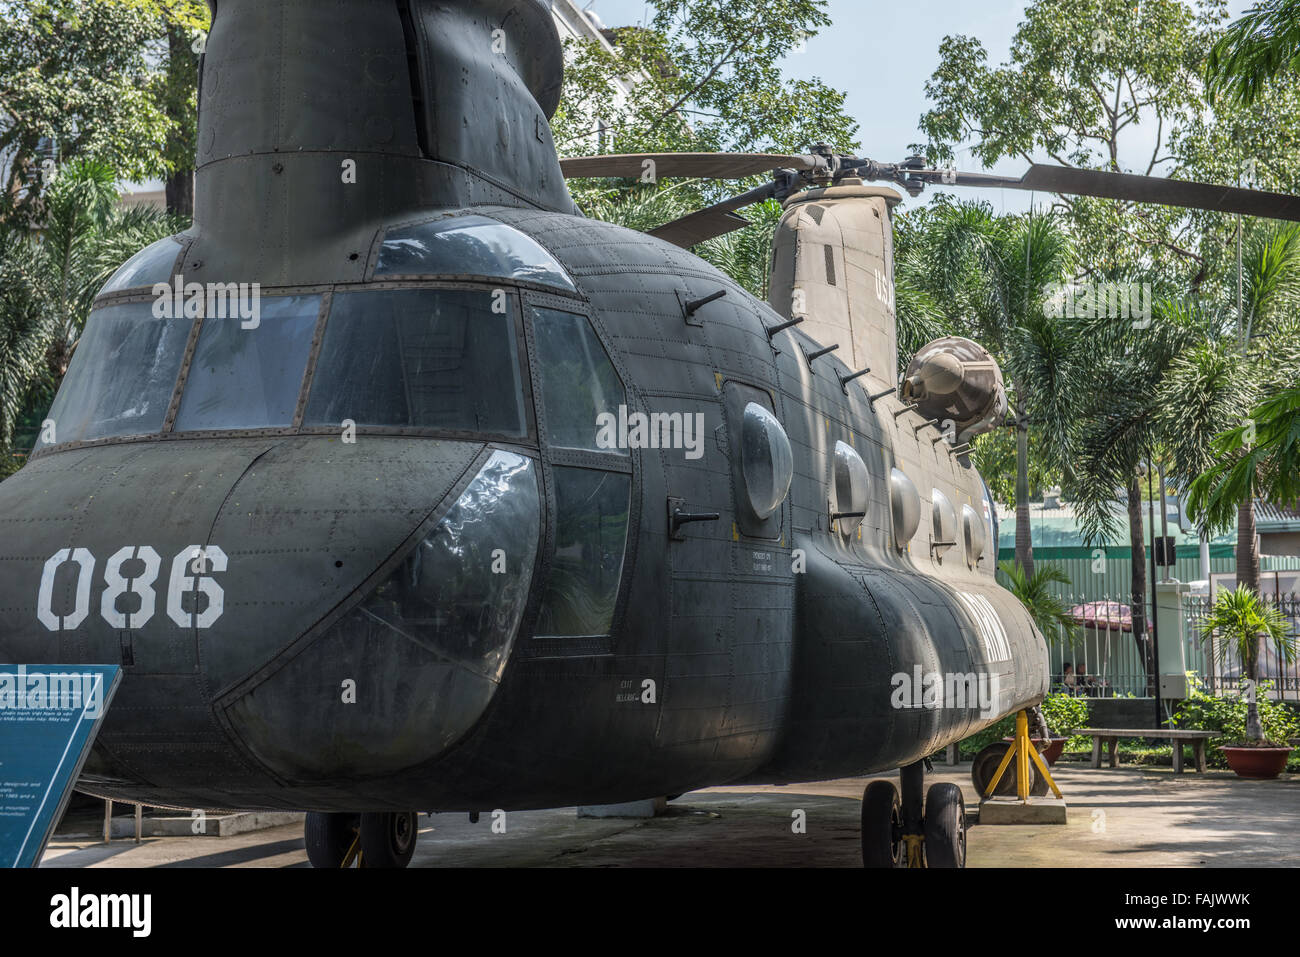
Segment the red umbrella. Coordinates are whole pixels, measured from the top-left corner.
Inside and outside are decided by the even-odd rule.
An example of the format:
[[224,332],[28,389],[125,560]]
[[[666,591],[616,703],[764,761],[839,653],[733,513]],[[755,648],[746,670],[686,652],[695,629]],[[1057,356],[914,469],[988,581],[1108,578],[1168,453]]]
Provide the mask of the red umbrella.
[[[1113,601],[1093,601],[1072,607],[1069,613],[1076,623],[1098,630],[1133,632],[1132,612],[1128,605]],[[1146,627],[1148,631],[1152,630],[1152,624],[1148,620]]]

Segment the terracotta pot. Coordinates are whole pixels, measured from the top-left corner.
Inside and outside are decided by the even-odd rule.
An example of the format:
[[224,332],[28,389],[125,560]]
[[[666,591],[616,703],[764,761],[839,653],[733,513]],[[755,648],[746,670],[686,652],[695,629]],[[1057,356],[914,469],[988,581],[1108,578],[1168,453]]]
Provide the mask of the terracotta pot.
[[1220,750],[1224,753],[1229,766],[1239,777],[1253,779],[1275,779],[1284,770],[1292,748],[1288,747],[1239,747],[1221,746]]
[[[1048,740],[1046,747],[1042,747],[1042,739],[1038,737],[1031,737],[1031,740],[1049,766],[1053,766],[1062,754],[1067,737],[1054,737]],[[1002,740],[1011,743],[1015,738],[1007,737]]]

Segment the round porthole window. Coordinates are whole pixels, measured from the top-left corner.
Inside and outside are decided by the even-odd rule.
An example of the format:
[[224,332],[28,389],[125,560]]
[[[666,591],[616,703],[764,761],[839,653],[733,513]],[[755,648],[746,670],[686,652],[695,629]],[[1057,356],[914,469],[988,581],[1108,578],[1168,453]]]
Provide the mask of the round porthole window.
[[751,508],[760,519],[765,519],[774,513],[786,496],[793,477],[793,456],[787,435],[774,415],[758,403],[750,402],[745,406],[743,414],[741,461],[746,494]]
[[963,540],[967,563],[970,568],[974,568],[984,555],[985,543],[984,523],[974,509],[969,505],[964,505],[962,509]]
[[956,544],[956,513],[951,503],[943,492],[937,489],[932,489],[932,552],[939,557]]
[[841,517],[835,518],[835,528],[846,538],[853,534],[862,521],[867,508],[869,475],[865,462],[853,447],[842,441],[836,441],[832,465],[832,491],[833,513]]
[[920,510],[919,495],[915,486],[909,478],[897,468],[892,468],[890,476],[890,499],[894,541],[897,548],[905,549],[918,528],[920,519]]

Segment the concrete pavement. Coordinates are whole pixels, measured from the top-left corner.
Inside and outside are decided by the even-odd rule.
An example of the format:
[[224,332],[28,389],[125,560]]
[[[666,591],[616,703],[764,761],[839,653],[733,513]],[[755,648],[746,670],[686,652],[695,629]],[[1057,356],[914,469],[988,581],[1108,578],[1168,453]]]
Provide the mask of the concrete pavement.
[[[780,787],[721,787],[692,792],[671,803],[667,815],[647,820],[577,818],[574,808],[509,812],[505,817],[505,833],[493,832],[493,814],[486,808],[475,825],[463,814],[420,815],[421,836],[412,867],[804,867],[860,866],[859,803],[866,777]],[[1176,776],[1168,769],[1095,769],[1067,763],[1053,770],[1070,806],[1066,826],[973,826],[968,834],[968,867],[1107,866],[1300,866],[1300,776],[1290,775],[1273,782],[1244,781],[1225,771]],[[170,837],[100,843],[95,820],[89,816],[66,822],[47,850],[42,867],[307,867],[300,824],[226,837]],[[962,787],[969,810],[977,806],[967,763],[950,770],[939,763],[926,782],[952,780]],[[797,834],[792,827],[800,810],[807,830]]]

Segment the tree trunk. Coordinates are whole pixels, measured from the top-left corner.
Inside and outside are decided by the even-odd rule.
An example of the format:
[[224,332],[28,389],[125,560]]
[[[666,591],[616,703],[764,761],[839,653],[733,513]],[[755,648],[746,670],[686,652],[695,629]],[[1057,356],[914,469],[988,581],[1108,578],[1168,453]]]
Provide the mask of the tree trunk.
[[1260,562],[1254,504],[1253,498],[1249,498],[1239,506],[1236,554],[1236,583],[1238,587],[1244,585],[1257,594],[1259,594]]
[[174,126],[167,136],[166,153],[175,165],[173,173],[165,179],[166,208],[168,212],[192,219],[194,200],[194,168],[196,160],[187,127],[194,119],[189,108],[188,99],[182,100],[179,91],[192,88],[197,82],[197,69],[195,55],[191,49],[191,39],[181,27],[170,23],[167,30],[168,48],[167,79],[170,93],[166,101],[166,113]]
[[[1236,554],[1236,582],[1238,587],[1244,585],[1259,596],[1260,560],[1253,497],[1249,497],[1239,506]],[[1247,715],[1246,736],[1249,740],[1258,741],[1263,739],[1263,732],[1257,705],[1260,651],[1260,637],[1257,633],[1251,642],[1242,665],[1244,674],[1252,682],[1255,689],[1248,704]]]
[[1147,629],[1147,617],[1145,604],[1147,588],[1146,555],[1141,491],[1137,475],[1135,471],[1129,478],[1127,493],[1127,506],[1129,523],[1131,554],[1131,587],[1130,606],[1134,639],[1146,673],[1148,694],[1155,695],[1156,685],[1154,651]]
[[1027,578],[1031,578],[1034,572],[1033,552],[1029,513],[1028,445],[1028,435],[1027,420],[1021,407],[1016,408],[1016,516],[1015,547],[1016,563],[1024,572]]
[[167,212],[193,219],[194,192],[194,174],[191,169],[178,170],[165,180],[165,199]]

